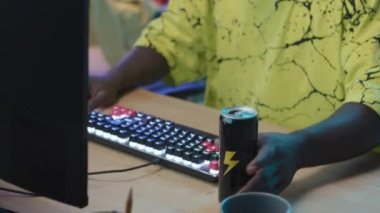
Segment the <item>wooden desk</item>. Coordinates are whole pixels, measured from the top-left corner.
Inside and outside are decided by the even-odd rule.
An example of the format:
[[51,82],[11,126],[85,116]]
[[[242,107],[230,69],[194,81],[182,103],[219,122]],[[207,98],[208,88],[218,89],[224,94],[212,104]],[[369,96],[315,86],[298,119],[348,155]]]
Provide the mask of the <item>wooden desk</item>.
[[[218,212],[217,191],[217,186],[166,168],[158,166],[152,166],[126,173],[105,175],[89,177],[88,185],[89,203],[88,207],[81,209],[74,208],[45,198],[34,198],[17,195],[0,191],[0,206],[20,212],[93,212],[117,210],[123,210],[128,190],[132,187],[134,191],[134,212],[203,212],[207,213]],[[299,170],[292,183],[282,195],[292,203],[295,212],[300,213],[342,212],[349,213],[359,212],[368,213],[380,211],[380,155],[368,154],[359,158],[349,161],[332,165]],[[218,111],[175,99],[156,95],[142,90],[137,90],[122,98],[119,104],[180,123],[216,134],[218,133]],[[93,143],[89,143],[89,171],[122,168],[143,164],[145,161]],[[273,125],[260,123],[260,131],[287,131]],[[11,185],[0,180],[0,187],[11,187]]]

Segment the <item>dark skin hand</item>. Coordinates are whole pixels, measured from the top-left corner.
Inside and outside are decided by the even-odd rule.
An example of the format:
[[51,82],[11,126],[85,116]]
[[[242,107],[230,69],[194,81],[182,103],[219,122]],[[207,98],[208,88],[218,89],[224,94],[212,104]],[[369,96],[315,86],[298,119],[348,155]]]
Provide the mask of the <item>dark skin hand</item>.
[[239,192],[257,191],[268,192],[277,194],[284,190],[290,183],[294,175],[299,168],[298,164],[297,153],[298,146],[295,144],[300,143],[300,139],[290,134],[270,133],[263,134],[260,134],[258,138],[259,151],[256,157],[247,167],[247,175],[253,176]]
[[118,99],[121,93],[143,85],[151,83],[160,79],[168,73],[169,68],[167,63],[163,56],[149,48],[141,48],[137,47],[130,51],[130,53],[116,66],[109,72],[101,76],[90,76],[89,81],[90,99],[88,103],[88,109],[92,110],[99,107],[109,106],[115,103]]
[[297,170],[306,167],[316,166],[346,160],[360,155],[369,151],[380,144],[380,116],[370,108],[365,105],[357,103],[346,103],[332,115],[324,121],[312,126],[289,134],[271,133],[262,134],[258,137],[259,151],[255,159],[250,162],[246,169],[248,174],[252,176],[250,180],[241,188],[240,192],[257,191],[263,191],[277,194],[283,191],[290,183]]

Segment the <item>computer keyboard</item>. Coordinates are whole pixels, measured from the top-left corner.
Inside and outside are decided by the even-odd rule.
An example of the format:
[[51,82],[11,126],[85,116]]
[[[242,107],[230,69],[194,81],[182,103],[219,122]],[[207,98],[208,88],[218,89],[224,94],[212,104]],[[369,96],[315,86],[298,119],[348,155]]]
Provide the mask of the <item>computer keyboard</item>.
[[159,164],[194,176],[210,182],[217,182],[219,170],[219,147],[214,142],[216,136],[163,119],[130,109],[119,106],[114,106],[111,115],[93,111],[88,114],[88,125],[87,129],[90,140],[118,150],[150,160],[160,159]]

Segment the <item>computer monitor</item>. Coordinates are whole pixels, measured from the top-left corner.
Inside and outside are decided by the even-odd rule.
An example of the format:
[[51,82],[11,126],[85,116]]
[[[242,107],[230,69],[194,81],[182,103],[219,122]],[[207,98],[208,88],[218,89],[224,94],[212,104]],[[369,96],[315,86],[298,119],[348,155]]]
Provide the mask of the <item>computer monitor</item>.
[[72,205],[80,207],[87,205],[87,149],[86,128],[88,80],[87,65],[87,59],[88,35],[87,37],[88,4],[87,0],[2,0],[0,18],[0,139],[0,178],[6,181],[41,195]]

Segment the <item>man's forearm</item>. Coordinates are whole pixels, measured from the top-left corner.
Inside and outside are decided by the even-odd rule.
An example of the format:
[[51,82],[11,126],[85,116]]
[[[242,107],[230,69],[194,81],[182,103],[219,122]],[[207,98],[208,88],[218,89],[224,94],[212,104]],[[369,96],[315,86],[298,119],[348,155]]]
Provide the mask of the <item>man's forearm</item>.
[[109,74],[109,77],[112,78],[116,85],[119,90],[122,90],[133,87],[136,87],[148,84],[158,80],[168,73],[169,69],[168,65],[164,57],[152,49],[148,48],[137,47],[131,50],[127,55],[120,63],[113,68]]
[[304,138],[303,142],[299,145],[300,149],[297,153],[300,153],[299,160],[300,163],[299,168],[319,165],[336,162],[352,158],[369,151],[378,145],[380,145],[380,117],[371,109],[365,105],[357,103],[346,103],[330,117],[320,123],[305,129],[292,133]]

